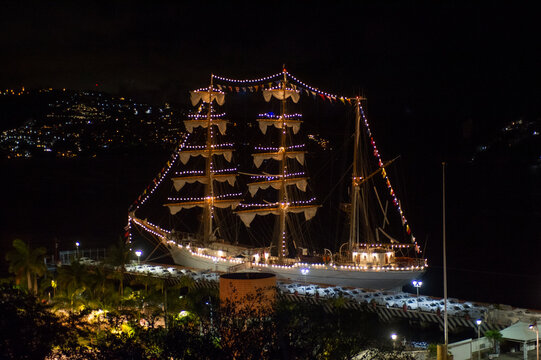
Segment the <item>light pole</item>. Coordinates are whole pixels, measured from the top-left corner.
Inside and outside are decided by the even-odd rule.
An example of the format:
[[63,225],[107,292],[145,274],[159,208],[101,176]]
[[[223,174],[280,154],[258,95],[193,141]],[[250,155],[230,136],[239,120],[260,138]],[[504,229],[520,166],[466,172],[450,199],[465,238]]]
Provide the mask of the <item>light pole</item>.
[[140,250],[136,250],[135,253],[138,258],[138,264],[140,264],[140,256],[142,255],[142,251]]
[[416,300],[417,306],[417,311],[419,311],[419,300],[418,302],[419,294],[419,290],[423,283],[419,280],[413,280],[412,283],[415,288],[416,288],[417,296]]
[[397,337],[398,337],[396,333],[392,333],[390,336],[392,340],[393,344],[393,349],[397,348],[396,347],[396,343]]
[[533,323],[533,324],[529,326],[529,329],[535,331],[536,333],[536,359],[539,360],[539,329],[536,322]]
[[301,268],[301,272],[304,278],[304,282],[306,286],[306,277],[310,270],[309,268]]
[[80,244],[77,240],[77,242],[75,242],[76,248],[76,255],[78,259],[79,257],[79,248]]
[[477,341],[478,359],[480,359],[480,326],[482,322],[481,318],[476,320],[477,328],[477,334],[478,336]]

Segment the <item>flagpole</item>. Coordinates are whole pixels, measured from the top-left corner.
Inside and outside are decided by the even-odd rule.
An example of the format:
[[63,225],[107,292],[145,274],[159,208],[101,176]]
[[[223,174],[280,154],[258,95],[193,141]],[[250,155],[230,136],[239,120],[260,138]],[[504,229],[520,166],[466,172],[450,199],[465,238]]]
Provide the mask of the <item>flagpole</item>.
[[446,163],[442,161],[442,212],[443,220],[442,218],[443,226],[442,224],[443,240],[443,275],[444,297],[444,342],[445,346],[444,353],[444,359],[447,359],[448,335],[448,325],[447,302],[447,282],[446,243],[446,223],[445,188],[445,169]]

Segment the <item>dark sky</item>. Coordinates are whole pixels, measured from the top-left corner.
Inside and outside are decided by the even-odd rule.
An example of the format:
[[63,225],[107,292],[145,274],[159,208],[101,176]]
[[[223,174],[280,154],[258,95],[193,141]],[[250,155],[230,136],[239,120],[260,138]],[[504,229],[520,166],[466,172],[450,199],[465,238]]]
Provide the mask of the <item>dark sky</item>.
[[134,89],[163,89],[200,86],[212,72],[229,76],[249,77],[278,72],[283,62],[292,73],[332,91],[354,94],[361,88],[370,93],[386,92],[390,96],[417,97],[426,95],[463,102],[462,106],[478,101],[511,101],[526,108],[525,97],[539,98],[540,30],[533,9],[492,5],[457,5],[452,2],[417,2],[413,1],[333,2],[304,1],[236,2],[184,2],[74,1],[4,1],[0,17],[0,69],[0,86],[90,88],[97,82],[103,90]]

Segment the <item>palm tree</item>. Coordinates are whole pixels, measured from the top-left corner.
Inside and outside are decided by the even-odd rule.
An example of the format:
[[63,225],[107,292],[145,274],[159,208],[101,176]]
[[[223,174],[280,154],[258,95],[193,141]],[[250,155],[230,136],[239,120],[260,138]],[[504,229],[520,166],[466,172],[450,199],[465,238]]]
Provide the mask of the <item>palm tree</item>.
[[128,243],[120,237],[117,243],[108,248],[108,252],[105,261],[108,264],[117,267],[118,272],[116,277],[120,280],[119,292],[122,299],[124,295],[124,276],[126,272],[126,265],[129,261],[132,255],[131,250]]
[[57,307],[68,307],[72,310],[77,307],[86,303],[87,290],[89,286],[89,276],[87,267],[79,262],[78,260],[74,260],[70,265],[58,267],[58,278],[59,293],[55,300]]
[[91,301],[94,307],[104,309],[112,308],[114,304],[118,302],[119,297],[114,288],[114,284],[111,280],[111,274],[104,266],[100,265],[90,269],[89,274],[90,295]]
[[9,263],[9,272],[15,274],[16,283],[20,285],[22,277],[26,277],[28,290],[36,295],[38,290],[37,280],[39,276],[43,276],[47,270],[44,260],[46,249],[42,247],[32,249],[20,239],[15,239],[13,242],[13,249],[8,252],[5,257]]
[[502,338],[502,334],[497,330],[489,330],[485,332],[484,336],[492,341],[494,353],[499,354],[499,342]]

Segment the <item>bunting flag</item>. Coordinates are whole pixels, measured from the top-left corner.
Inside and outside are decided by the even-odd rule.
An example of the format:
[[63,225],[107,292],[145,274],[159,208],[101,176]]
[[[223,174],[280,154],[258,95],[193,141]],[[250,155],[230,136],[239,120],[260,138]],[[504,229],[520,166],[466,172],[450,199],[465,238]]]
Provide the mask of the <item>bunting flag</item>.
[[218,89],[222,90],[229,89],[229,91],[243,92],[243,93],[256,91],[267,89],[271,89],[276,85],[281,85],[283,76],[288,77],[288,83],[291,88],[300,92],[304,91],[308,95],[312,95],[315,99],[319,94],[323,100],[327,99],[332,103],[340,101],[343,104],[355,104],[359,97],[353,98],[342,96],[340,96],[318,89],[307,84],[298,79],[284,69],[281,73],[256,79],[244,79],[246,80],[228,78],[214,75],[215,80],[224,81],[228,83],[237,84],[242,86],[222,85],[217,85]]

